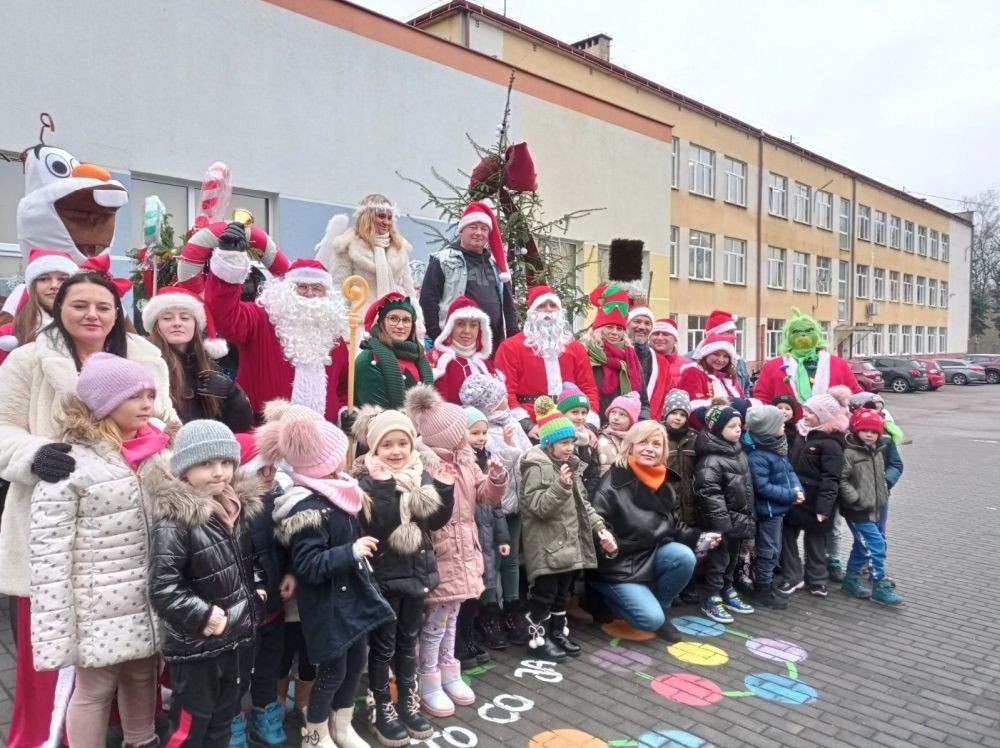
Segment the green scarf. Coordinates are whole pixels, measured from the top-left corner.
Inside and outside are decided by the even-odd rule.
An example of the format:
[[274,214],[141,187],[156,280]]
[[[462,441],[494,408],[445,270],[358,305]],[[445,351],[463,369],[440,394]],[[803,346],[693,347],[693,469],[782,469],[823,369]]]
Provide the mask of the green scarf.
[[405,395],[404,381],[399,360],[415,362],[420,374],[420,383],[433,386],[434,380],[433,371],[425,355],[421,355],[423,350],[416,342],[408,341],[394,342],[391,348],[382,343],[374,334],[365,343],[374,353],[378,361],[378,368],[384,383],[390,409],[398,409],[403,407]]
[[812,384],[807,366],[808,363],[818,364],[818,351],[814,348],[810,349],[792,349],[787,353],[797,361],[796,374],[796,391],[797,397],[800,403],[805,402],[812,394]]
[[[588,343],[587,350],[591,365],[605,367],[610,370],[617,369],[619,377],[618,391],[623,394],[631,392],[633,388],[628,369],[627,360],[624,354],[624,343],[619,345],[607,344],[621,350],[622,354],[617,363],[616,367],[614,361],[609,365],[605,343],[592,341]],[[603,394],[609,394],[616,389],[606,375],[603,381],[602,390]]]

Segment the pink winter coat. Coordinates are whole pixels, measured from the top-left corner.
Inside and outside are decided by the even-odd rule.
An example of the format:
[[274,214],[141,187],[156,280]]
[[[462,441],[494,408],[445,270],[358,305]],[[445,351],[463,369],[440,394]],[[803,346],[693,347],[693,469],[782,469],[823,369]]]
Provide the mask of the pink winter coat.
[[431,533],[440,579],[439,586],[426,597],[428,604],[461,601],[479,597],[484,589],[483,581],[484,563],[475,516],[475,504],[499,505],[507,484],[506,472],[500,482],[494,482],[477,466],[470,449],[464,448],[469,454],[460,454],[459,460],[454,460],[454,454],[435,451],[441,459],[454,464],[457,474],[454,489],[454,506],[450,521],[441,529]]

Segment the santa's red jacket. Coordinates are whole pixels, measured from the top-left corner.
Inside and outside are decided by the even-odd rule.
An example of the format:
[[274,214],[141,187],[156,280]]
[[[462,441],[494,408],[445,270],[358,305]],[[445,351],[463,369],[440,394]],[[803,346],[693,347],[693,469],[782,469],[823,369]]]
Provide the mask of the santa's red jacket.
[[[785,394],[794,396],[802,404],[808,397],[799,395],[795,388],[797,361],[790,356],[780,356],[769,360],[764,364],[752,394],[763,403],[768,404],[778,395]],[[848,362],[821,348],[812,387],[812,394],[824,394],[834,385],[845,385],[855,394],[862,392]]]

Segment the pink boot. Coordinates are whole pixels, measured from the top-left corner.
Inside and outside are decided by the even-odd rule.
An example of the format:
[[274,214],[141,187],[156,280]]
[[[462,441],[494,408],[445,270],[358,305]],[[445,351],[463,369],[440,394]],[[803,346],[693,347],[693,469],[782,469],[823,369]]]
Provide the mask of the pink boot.
[[442,689],[454,703],[458,705],[468,706],[475,703],[475,695],[473,691],[462,679],[460,662],[456,661],[450,664],[440,664]]
[[430,715],[439,718],[453,716],[456,706],[442,688],[442,674],[439,670],[431,673],[419,675],[418,689],[422,709]]

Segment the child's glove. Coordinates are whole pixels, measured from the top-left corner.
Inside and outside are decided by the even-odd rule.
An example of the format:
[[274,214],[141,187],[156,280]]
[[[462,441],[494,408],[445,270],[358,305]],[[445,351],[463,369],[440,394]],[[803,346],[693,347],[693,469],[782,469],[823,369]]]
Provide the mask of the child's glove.
[[75,459],[68,454],[72,448],[69,444],[58,442],[41,446],[36,452],[30,467],[31,472],[38,476],[43,481],[53,483],[65,479],[72,473],[76,466]]

